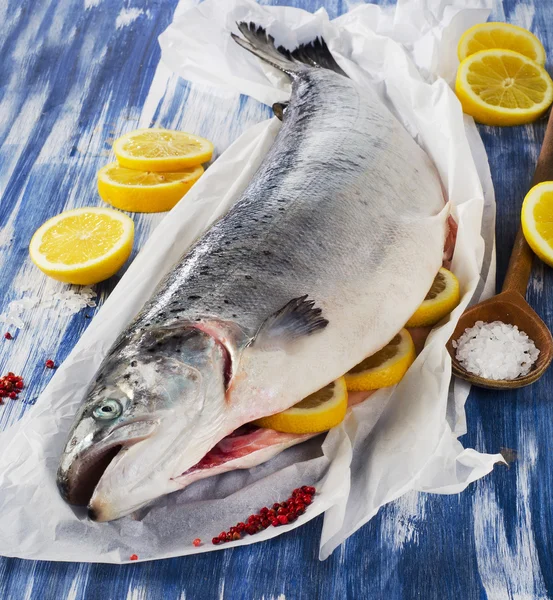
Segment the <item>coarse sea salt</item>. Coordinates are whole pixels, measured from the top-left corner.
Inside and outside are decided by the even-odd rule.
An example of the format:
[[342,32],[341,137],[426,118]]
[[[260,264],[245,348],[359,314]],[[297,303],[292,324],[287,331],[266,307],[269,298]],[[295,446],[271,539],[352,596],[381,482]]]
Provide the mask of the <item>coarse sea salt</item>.
[[31,309],[59,311],[59,315],[68,316],[74,315],[84,308],[97,306],[95,300],[97,294],[91,287],[87,286],[82,288],[70,288],[53,294],[48,301],[41,303],[38,297],[31,295],[24,295],[21,299],[10,302],[5,312],[0,315],[0,321],[7,327],[14,327],[20,329],[24,328],[25,324],[25,319]]
[[23,313],[35,307],[39,303],[39,298],[29,295],[21,298],[21,299],[10,302],[5,312],[0,315],[0,322],[4,323],[6,327],[14,327],[20,329],[24,327],[25,323],[23,319]]
[[96,303],[94,299],[97,295],[95,291],[90,287],[84,287],[79,290],[71,288],[55,293],[49,301],[40,306],[44,308],[60,309],[60,314],[65,315],[72,315],[87,307],[95,307]]
[[487,323],[478,320],[473,327],[467,328],[457,341],[453,341],[452,345],[456,350],[456,358],[466,371],[484,378],[494,380],[512,380],[528,374],[539,355],[539,350],[525,332],[521,331],[515,326],[498,321]]

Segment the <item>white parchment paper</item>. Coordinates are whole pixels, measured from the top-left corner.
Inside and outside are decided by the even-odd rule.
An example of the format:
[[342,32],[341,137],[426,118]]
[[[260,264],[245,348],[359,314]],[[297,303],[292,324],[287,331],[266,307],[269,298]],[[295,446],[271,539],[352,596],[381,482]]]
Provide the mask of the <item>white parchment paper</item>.
[[[465,432],[464,404],[469,389],[463,384],[451,385],[450,361],[444,346],[465,306],[494,290],[494,197],[485,151],[472,119],[465,117],[450,87],[457,65],[455,50],[459,36],[468,27],[487,18],[489,0],[405,0],[387,9],[364,3],[332,22],[323,9],[313,14],[294,8],[260,6],[251,0],[207,0],[201,4],[187,3],[160,40],[164,62],[184,79],[228,85],[267,104],[288,98],[289,84],[284,77],[237,46],[229,37],[239,20],[251,20],[268,27],[279,43],[292,47],[322,34],[341,66],[355,80],[374,87],[436,164],[459,226],[453,269],[462,283],[463,300],[448,322],[433,331],[421,355],[398,387],[379,391],[367,401],[355,407],[340,426],[252,470],[229,473],[203,481],[166,497],[132,517],[105,524],[93,523],[61,501],[54,482],[57,464],[73,418],[86,387],[115,338],[145,302],[160,279],[209,224],[226,212],[249,182],[281,126],[275,118],[249,129],[224,153],[158,227],[74,349],[32,409],[0,438],[0,555],[64,561],[127,562],[132,554],[147,560],[214,550],[208,540],[264,505],[286,498],[296,485],[314,484],[318,491],[315,502],[296,523],[244,538],[235,545],[254,543],[286,532],[325,511],[320,550],[323,559],[382,506],[410,490],[455,494],[490,471],[501,457],[463,448],[457,437]],[[196,536],[205,541],[198,549],[191,544]]]

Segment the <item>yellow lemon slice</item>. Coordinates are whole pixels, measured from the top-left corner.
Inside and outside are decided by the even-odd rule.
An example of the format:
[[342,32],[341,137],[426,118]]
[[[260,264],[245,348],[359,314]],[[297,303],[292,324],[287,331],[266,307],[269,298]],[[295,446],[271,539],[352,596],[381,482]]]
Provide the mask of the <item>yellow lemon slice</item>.
[[465,113],[473,116],[476,121],[488,125],[514,125],[532,122],[544,114],[553,101],[553,82],[543,67],[524,55],[509,50],[495,49],[476,52],[461,62],[457,74],[455,90]]
[[501,22],[489,22],[478,24],[468,29],[462,36],[458,45],[458,56],[460,61],[477,52],[490,49],[505,49],[514,51],[524,55],[541,65],[545,65],[546,55],[545,50],[539,39],[529,31],[521,27]]
[[170,211],[188,191],[204,172],[203,166],[199,165],[177,173],[164,173],[132,170],[122,167],[115,161],[107,165],[98,171],[97,177],[99,194],[104,201],[119,209],[134,212],[142,212],[146,213]]
[[412,339],[407,329],[402,329],[388,345],[375,354],[367,358],[353,368],[344,376],[348,391],[368,391],[396,385],[403,377],[416,358],[415,347]]
[[211,159],[213,151],[213,144],[204,138],[186,132],[161,129],[142,129],[130,132],[115,140],[113,148],[120,165],[129,169],[158,172],[179,172],[190,167],[196,166]]
[[532,249],[544,262],[553,267],[553,181],[548,181],[534,186],[528,193],[523,202],[521,216],[522,227],[525,238]]
[[259,426],[287,433],[295,433],[299,434],[324,432],[339,424],[344,419],[347,410],[348,396],[345,380],[341,377],[320,390],[310,395],[289,409],[280,413],[259,419],[254,423]]
[[118,211],[105,208],[80,208],[64,212],[48,220],[36,231],[31,240],[29,248],[31,259],[41,271],[53,278],[70,284],[89,285],[105,280],[115,274],[125,262],[131,253],[134,237],[134,223],[129,217]]
[[453,273],[442,267],[439,271],[435,278],[431,288],[421,305],[408,321],[406,327],[413,327],[430,326],[434,325],[451,312],[460,303],[460,290],[459,281]]

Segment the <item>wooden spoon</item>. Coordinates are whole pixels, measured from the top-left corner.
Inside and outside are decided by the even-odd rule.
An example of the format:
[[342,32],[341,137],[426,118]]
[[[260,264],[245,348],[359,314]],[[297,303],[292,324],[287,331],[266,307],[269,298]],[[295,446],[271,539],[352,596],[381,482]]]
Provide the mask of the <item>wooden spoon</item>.
[[[452,370],[455,375],[479,387],[504,389],[524,387],[531,384],[541,377],[549,366],[553,358],[553,338],[547,326],[525,300],[526,292],[534,255],[527,243],[521,229],[519,229],[514,245],[501,293],[466,310],[461,317],[447,345],[448,351],[452,359]],[[491,322],[498,321],[517,326],[533,340],[540,353],[536,363],[528,374],[513,380],[493,380],[480,377],[466,371],[456,359],[452,341],[458,339],[467,328],[472,328],[477,321]],[[544,181],[553,181],[553,111],[550,116],[532,184],[532,186]]]

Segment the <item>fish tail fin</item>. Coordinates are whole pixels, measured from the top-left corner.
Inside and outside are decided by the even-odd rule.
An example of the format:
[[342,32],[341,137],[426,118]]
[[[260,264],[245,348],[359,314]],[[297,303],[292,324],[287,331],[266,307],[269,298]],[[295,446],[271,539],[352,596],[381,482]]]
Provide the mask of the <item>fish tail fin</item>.
[[241,22],[237,24],[240,31],[245,39],[244,39],[233,33],[231,33],[233,39],[242,47],[261,59],[292,77],[299,70],[297,65],[293,59],[290,52],[281,47],[277,48],[274,43],[274,39],[264,28],[253,23]]
[[253,23],[240,22],[237,25],[244,38],[231,34],[234,40],[241,46],[269,64],[293,77],[299,72],[305,69],[305,66],[332,70],[342,75],[347,76],[336,62],[323,38],[318,38],[306,44],[302,44],[294,50],[290,51],[281,46],[276,47],[274,39],[264,28]]

